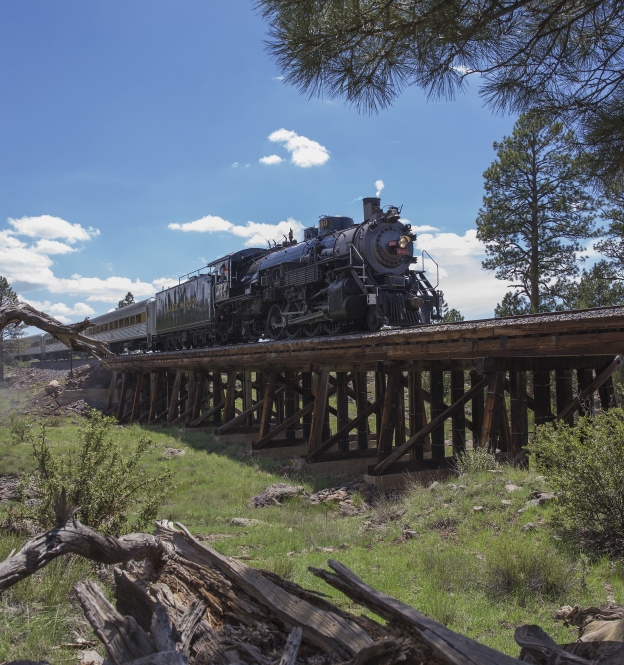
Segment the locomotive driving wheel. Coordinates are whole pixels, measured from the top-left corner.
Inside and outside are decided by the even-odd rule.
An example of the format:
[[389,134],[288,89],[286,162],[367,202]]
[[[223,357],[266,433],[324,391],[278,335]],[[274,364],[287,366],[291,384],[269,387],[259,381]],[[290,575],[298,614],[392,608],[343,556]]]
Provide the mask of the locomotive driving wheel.
[[284,335],[284,327],[282,321],[283,320],[282,313],[282,308],[277,304],[273,304],[269,310],[267,315],[266,326],[266,336],[273,340],[279,340]]
[[[301,335],[301,326],[297,325],[290,325],[286,324],[283,329],[283,333],[285,338],[290,339],[295,339]],[[297,314],[302,314],[306,312],[300,312],[294,305],[288,304],[284,310],[284,314],[290,313],[295,315],[295,316],[286,316],[286,323],[292,318],[296,318]]]
[[323,322],[322,327],[325,334],[330,335],[337,335],[341,333],[344,329],[344,325],[345,324],[331,320]]
[[320,335],[322,327],[320,321],[315,323],[308,323],[302,325],[303,333],[306,337],[315,337]]

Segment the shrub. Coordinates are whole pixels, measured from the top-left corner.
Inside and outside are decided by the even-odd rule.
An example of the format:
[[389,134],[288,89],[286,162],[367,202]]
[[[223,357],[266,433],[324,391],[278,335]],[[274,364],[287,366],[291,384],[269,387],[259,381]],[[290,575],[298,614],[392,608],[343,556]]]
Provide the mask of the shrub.
[[145,529],[156,516],[157,510],[170,490],[171,471],[166,471],[158,475],[145,473],[139,466],[144,455],[153,445],[151,439],[141,435],[134,450],[125,454],[119,439],[111,431],[116,420],[104,416],[96,410],[91,410],[86,425],[79,431],[79,445],[64,456],[53,454],[46,433],[46,426],[42,426],[33,441],[33,453],[38,466],[33,478],[37,491],[37,501],[24,505],[16,511],[17,518],[34,520],[43,530],[54,526],[54,499],[64,486],[69,504],[80,507],[78,517],[81,522],[103,533],[113,535],[128,532],[130,511],[137,508],[137,516],[131,526],[136,529]]
[[624,411],[618,407],[593,417],[580,417],[574,429],[567,425],[550,423],[537,428],[536,436],[529,446],[529,451],[536,466],[547,474],[550,486],[556,492],[555,519],[560,527],[581,537],[589,544],[603,550],[617,548],[624,544]]
[[476,447],[471,450],[467,450],[458,456],[454,462],[455,468],[460,475],[475,475],[482,472],[498,468],[499,466],[494,453],[489,452],[487,448],[483,447]]
[[488,553],[485,571],[485,587],[494,598],[512,598],[523,607],[531,598],[555,600],[563,599],[576,582],[573,568],[553,547],[544,545],[537,547],[533,539],[500,539]]
[[12,413],[9,417],[9,430],[13,443],[17,444],[32,443],[32,431],[35,423],[22,415]]

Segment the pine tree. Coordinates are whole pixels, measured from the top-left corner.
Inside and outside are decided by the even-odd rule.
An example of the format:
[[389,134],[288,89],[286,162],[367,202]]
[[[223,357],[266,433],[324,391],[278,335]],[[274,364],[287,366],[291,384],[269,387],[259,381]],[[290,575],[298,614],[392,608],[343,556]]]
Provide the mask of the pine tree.
[[565,309],[581,309],[619,305],[624,304],[624,282],[613,278],[611,267],[607,262],[601,261],[595,265],[588,271],[583,271],[579,282],[570,282],[562,295],[562,304]]
[[135,300],[133,294],[129,291],[124,298],[118,302],[118,309],[120,309],[129,305],[134,304]]
[[578,274],[581,260],[582,241],[593,236],[594,216],[591,211],[593,200],[586,187],[587,181],[582,161],[572,155],[573,134],[565,131],[563,125],[535,112],[521,115],[515,125],[512,135],[493,145],[498,157],[484,173],[485,196],[477,220],[477,237],[485,244],[487,257],[483,264],[484,269],[494,272],[497,279],[508,281],[515,290],[497,307],[501,316],[513,305],[519,313],[526,311],[535,312],[553,310],[566,282]]
[[[4,381],[4,353],[5,341],[11,340],[15,340],[23,335],[23,326],[16,324],[10,324],[0,331],[0,383]],[[0,276],[0,308],[4,308],[18,303],[18,299],[17,295],[5,277]]]
[[269,26],[268,49],[288,83],[294,85],[306,94],[339,97],[368,112],[389,106],[406,87],[417,85],[431,95],[451,98],[465,87],[467,75],[477,73],[482,96],[493,109],[521,113],[536,107],[558,115],[578,127],[580,137],[591,150],[598,173],[608,176],[624,168],[624,26],[622,4],[617,0],[485,0],[473,1],[391,0],[257,0],[257,5]]

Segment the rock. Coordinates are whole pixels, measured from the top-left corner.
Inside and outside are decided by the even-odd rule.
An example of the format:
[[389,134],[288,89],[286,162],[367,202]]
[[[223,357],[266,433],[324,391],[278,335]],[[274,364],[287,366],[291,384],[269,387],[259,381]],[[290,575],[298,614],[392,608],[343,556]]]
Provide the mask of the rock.
[[532,522],[528,522],[523,526],[521,528],[521,532],[524,532],[533,531],[537,530],[537,526],[533,523]]
[[439,482],[437,481],[435,481],[428,486],[427,490],[432,491],[434,491],[439,486]]
[[94,650],[88,650],[84,651],[78,651],[79,661],[79,665],[100,665],[104,662],[104,658]]
[[420,535],[417,531],[410,529],[404,529],[402,533],[403,537],[406,539],[410,539],[419,537]]
[[267,487],[258,495],[252,498],[248,504],[251,507],[257,508],[277,505],[280,506],[284,500],[298,496],[310,497],[303,486],[294,486],[287,483],[277,483]]
[[62,388],[57,380],[53,380],[48,383],[45,389],[46,395],[55,395],[61,392]]
[[519,489],[520,489],[520,487],[512,483],[507,483],[505,486],[505,490],[508,492],[513,492]]
[[488,472],[495,474],[501,474],[505,471],[501,469],[489,469]]
[[541,475],[540,476],[536,476],[533,480],[533,482],[543,482],[546,480],[545,476]]
[[178,449],[171,447],[166,447],[161,456],[166,459],[171,459],[183,456],[187,452],[183,449]]
[[501,503],[506,506],[508,506],[512,505],[512,501],[508,500],[502,500]]
[[478,512],[480,512],[484,510],[484,507],[479,505],[480,506],[475,506],[473,507],[473,511]]
[[315,552],[332,553],[341,550],[346,550],[348,547],[348,545],[344,543],[338,546],[320,547],[315,547],[311,550]]
[[251,518],[232,518],[229,520],[229,524],[236,526],[249,527],[264,524],[264,522],[260,520]]

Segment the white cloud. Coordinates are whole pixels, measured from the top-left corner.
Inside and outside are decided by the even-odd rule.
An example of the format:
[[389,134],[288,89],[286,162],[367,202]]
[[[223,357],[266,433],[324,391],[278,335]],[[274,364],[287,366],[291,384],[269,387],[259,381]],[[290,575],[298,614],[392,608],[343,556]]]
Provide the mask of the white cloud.
[[284,160],[279,156],[274,154],[272,155],[263,157],[259,159],[260,164],[271,165],[278,164],[282,162]]
[[406,218],[402,217],[401,220],[404,224],[410,224],[413,231],[418,234],[421,233],[437,231],[439,230],[438,228],[430,225],[415,225]]
[[52,316],[62,322],[67,323],[78,318],[83,318],[95,314],[95,310],[85,303],[81,302],[77,302],[71,307],[61,302],[53,303],[47,300],[43,302],[25,299],[25,301],[35,308]]
[[35,251],[42,254],[65,254],[75,252],[76,248],[61,242],[55,240],[39,239],[32,249]]
[[198,220],[182,224],[174,223],[168,225],[171,230],[180,230],[184,232],[228,232],[239,237],[246,238],[245,246],[264,245],[270,240],[278,242],[283,240],[284,235],[288,235],[291,228],[296,238],[301,238],[304,226],[299,221],[289,218],[276,224],[259,223],[250,221],[244,226],[234,224],[217,216],[209,215]]
[[385,186],[383,180],[380,179],[375,181],[376,192],[375,197],[379,198],[381,193]]
[[293,131],[281,128],[269,135],[269,141],[280,143],[291,153],[291,161],[297,166],[305,168],[312,166],[322,165],[329,160],[329,151],[323,146],[317,142],[300,135]]
[[58,217],[46,215],[31,217],[23,217],[19,219],[8,218],[8,222],[14,228],[11,232],[19,235],[23,235],[31,238],[50,239],[62,239],[72,244],[79,240],[85,241],[91,239],[91,237],[99,235],[99,230],[90,227],[86,229],[79,224],[72,224]]
[[273,80],[279,81],[283,81],[285,77],[282,75],[278,76],[272,77]]
[[238,168],[239,164],[238,162],[234,162],[231,166],[233,168]]
[[[445,298],[450,308],[456,308],[468,319],[488,318],[493,316],[494,308],[502,299],[507,291],[507,283],[496,279],[492,274],[483,270],[480,265],[485,255],[484,245],[476,238],[476,229],[470,229],[462,235],[447,232],[427,233],[421,232],[416,242],[417,250],[425,249],[440,266],[440,284],[438,288],[444,292]],[[425,257],[426,274],[433,285],[436,280],[436,268],[432,261]],[[416,267],[422,269],[421,257],[419,255]]]
[[[59,218],[44,216],[8,220],[13,229],[0,230],[0,273],[7,278],[17,293],[25,293],[35,290],[41,290],[56,294],[62,294],[82,297],[89,301],[97,301],[115,303],[130,290],[138,298],[152,295],[157,288],[151,283],[122,277],[112,276],[105,279],[75,275],[68,278],[58,278],[52,270],[54,263],[51,256],[71,253],[78,250],[70,245],[80,240],[87,240],[100,233],[92,229],[85,229],[79,224],[70,224]],[[68,244],[59,241],[52,238],[63,238]],[[63,307],[62,303],[56,303],[54,307]],[[59,316],[71,316],[60,311]],[[28,239],[38,239],[31,244]],[[26,239],[15,237],[24,235]]]

